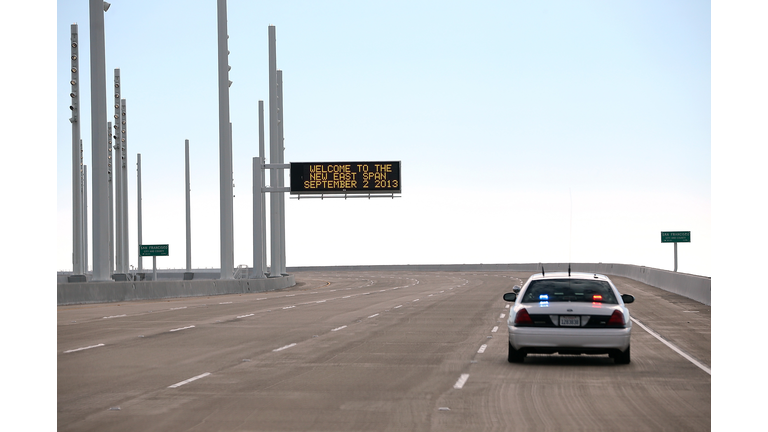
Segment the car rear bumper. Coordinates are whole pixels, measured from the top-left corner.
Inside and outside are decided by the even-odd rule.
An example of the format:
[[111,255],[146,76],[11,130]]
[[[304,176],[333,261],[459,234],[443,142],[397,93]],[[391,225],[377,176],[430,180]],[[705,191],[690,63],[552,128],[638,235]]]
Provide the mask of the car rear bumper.
[[541,328],[508,326],[510,343],[515,349],[530,352],[572,352],[595,353],[608,353],[615,350],[624,351],[629,347],[631,328],[612,329],[556,328]]

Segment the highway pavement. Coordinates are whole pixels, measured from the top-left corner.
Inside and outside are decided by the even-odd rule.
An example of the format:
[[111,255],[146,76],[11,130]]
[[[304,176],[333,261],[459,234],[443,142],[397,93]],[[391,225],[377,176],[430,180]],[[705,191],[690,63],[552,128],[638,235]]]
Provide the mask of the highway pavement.
[[531,274],[523,272],[296,272],[296,286],[273,292],[108,304],[64,306],[57,308],[57,422],[59,431],[588,431],[709,431],[711,418],[711,307],[629,279],[612,277],[620,292],[635,295],[636,301],[629,306],[633,320],[631,364],[616,366],[608,356],[563,356],[529,355],[523,364],[508,364],[506,319],[509,305],[501,297]]

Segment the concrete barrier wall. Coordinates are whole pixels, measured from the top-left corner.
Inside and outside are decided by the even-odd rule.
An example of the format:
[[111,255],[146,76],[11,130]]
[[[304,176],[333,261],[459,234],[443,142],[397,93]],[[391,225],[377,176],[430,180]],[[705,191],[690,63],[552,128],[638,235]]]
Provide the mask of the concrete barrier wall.
[[213,279],[191,280],[168,280],[148,281],[61,283],[57,283],[57,302],[59,306],[77,304],[119,302],[138,300],[147,300],[188,297],[261,292],[287,288],[295,285],[295,278],[292,274],[278,278],[225,280]]
[[[194,271],[194,280],[182,281],[184,270],[170,270],[158,271],[158,281],[66,283],[66,273],[58,274],[57,295],[58,305],[128,301],[255,292],[269,291],[295,286],[294,273],[305,271],[333,272],[338,271],[440,271],[448,272],[473,271],[483,272],[504,271],[538,272],[544,266],[545,271],[567,271],[569,263],[529,263],[525,264],[472,264],[450,265],[397,265],[363,266],[299,267],[289,267],[287,271],[292,274],[279,278],[257,279],[244,279],[223,281],[218,279],[220,272],[216,270]],[[711,278],[627,264],[581,263],[570,263],[573,272],[591,272],[626,277],[689,298],[707,305],[711,305]]]
[[[711,278],[640,266],[624,264],[584,263],[570,263],[571,271],[580,272],[597,273],[624,277],[683,296],[707,305],[711,305]],[[543,264],[545,272],[567,271],[569,263],[530,263],[526,264],[474,264],[452,265],[401,265],[379,266],[348,266],[326,267],[292,267],[287,269],[291,273],[306,271],[353,271],[357,270],[370,271],[507,271],[538,272]]]

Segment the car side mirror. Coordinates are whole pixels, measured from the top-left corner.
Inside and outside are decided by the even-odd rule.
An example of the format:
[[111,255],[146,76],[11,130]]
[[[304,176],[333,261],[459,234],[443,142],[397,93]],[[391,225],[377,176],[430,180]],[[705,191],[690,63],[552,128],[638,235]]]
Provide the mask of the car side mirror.
[[634,296],[633,296],[629,294],[622,294],[621,296],[624,303],[626,304],[633,303],[635,299]]
[[513,292],[518,294],[521,289],[521,287],[516,285],[513,288]]
[[503,295],[503,299],[508,302],[515,302],[517,297],[517,293],[513,292],[511,293],[506,293]]

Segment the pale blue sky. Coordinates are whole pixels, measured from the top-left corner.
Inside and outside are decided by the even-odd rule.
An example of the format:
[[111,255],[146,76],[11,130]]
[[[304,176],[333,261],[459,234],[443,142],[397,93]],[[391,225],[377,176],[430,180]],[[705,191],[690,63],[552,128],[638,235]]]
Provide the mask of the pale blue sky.
[[[278,68],[284,70],[286,162],[402,160],[403,198],[392,200],[286,200],[287,265],[555,262],[612,262],[673,269],[673,247],[660,242],[660,231],[691,230],[692,243],[678,245],[679,271],[711,276],[711,33],[709,1],[404,2],[316,1],[262,2],[229,0],[228,14],[235,195],[235,264],[251,264],[251,163],[258,150],[258,100],[268,101],[267,27],[276,25]],[[136,266],[136,153],[142,154],[143,243],[168,243],[172,255],[158,260],[158,266],[183,268],[185,262],[184,139],[191,140],[193,267],[219,267],[216,1],[114,1],[105,16],[108,84],[116,67],[121,69],[122,95],[127,101],[128,125],[131,263]],[[69,120],[69,24],[80,24],[83,120],[82,127],[86,165],[91,163],[87,1],[58,1],[56,33],[57,65],[57,270],[71,270],[71,130]]]

